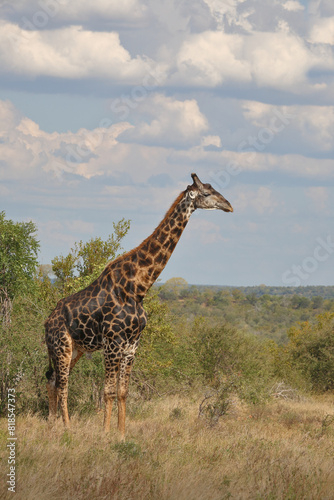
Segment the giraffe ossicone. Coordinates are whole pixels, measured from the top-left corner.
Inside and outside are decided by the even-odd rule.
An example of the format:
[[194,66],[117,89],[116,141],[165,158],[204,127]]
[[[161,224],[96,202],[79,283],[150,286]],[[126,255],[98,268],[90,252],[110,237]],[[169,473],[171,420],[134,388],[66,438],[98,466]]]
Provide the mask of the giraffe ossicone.
[[131,371],[141,333],[145,327],[147,320],[143,305],[143,299],[166,265],[192,213],[198,208],[210,210],[217,209],[233,213],[233,209],[228,201],[209,184],[203,184],[196,174],[191,174],[193,183],[177,197],[161,222],[151,235],[135,248],[107,264],[100,276],[86,288],[59,301],[56,307],[45,322],[46,340],[49,356],[49,368],[46,373],[49,399],[49,420],[55,420],[59,403],[64,425],[69,426],[69,419],[67,406],[68,380],[70,372],[83,353],[103,349],[105,365],[104,410],[104,427],[107,432],[110,428],[111,413],[113,401],[117,396],[118,412],[118,428],[123,438],[125,430],[126,401]]

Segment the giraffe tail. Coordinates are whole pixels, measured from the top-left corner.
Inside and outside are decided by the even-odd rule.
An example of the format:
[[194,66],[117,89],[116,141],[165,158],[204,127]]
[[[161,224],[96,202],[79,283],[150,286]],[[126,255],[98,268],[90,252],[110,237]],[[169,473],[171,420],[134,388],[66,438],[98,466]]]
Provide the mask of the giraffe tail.
[[52,377],[54,370],[53,365],[52,367],[52,362],[50,354],[49,355],[49,368],[46,372],[46,374],[45,374],[47,379],[50,380]]

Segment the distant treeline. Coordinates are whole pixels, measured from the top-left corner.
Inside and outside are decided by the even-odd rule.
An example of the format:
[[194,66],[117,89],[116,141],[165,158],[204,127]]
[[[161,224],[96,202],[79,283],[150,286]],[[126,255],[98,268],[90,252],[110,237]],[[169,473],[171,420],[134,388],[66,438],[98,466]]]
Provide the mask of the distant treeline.
[[[209,290],[216,291],[225,290],[230,292],[236,289],[240,290],[245,295],[255,295],[256,297],[260,297],[264,295],[284,296],[292,296],[297,295],[309,298],[317,297],[321,297],[324,299],[334,299],[334,286],[305,286],[295,287],[273,286],[260,285],[256,286],[229,286],[207,285],[198,285],[188,284],[187,287],[195,287],[200,291]],[[162,286],[162,284],[158,282],[157,286]]]

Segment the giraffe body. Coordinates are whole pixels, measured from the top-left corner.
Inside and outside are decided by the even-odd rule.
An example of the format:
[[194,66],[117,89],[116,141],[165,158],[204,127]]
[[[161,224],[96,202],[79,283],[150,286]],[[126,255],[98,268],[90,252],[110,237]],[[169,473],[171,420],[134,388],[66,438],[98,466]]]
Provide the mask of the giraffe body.
[[213,209],[217,208],[229,212],[234,211],[228,201],[208,184],[203,185],[195,174],[191,174],[195,183],[179,195],[155,231],[136,248],[109,263],[101,274],[94,282],[84,289],[59,301],[56,307],[45,322],[46,338],[50,361],[50,366],[48,371],[49,415],[50,419],[55,419],[57,412],[57,407],[59,402],[65,427],[69,425],[67,405],[67,390],[69,373],[84,352],[92,352],[103,349],[104,353],[106,375],[104,393],[105,404],[104,423],[105,431],[109,430],[112,404],[116,396],[118,405],[118,427],[123,437],[125,430],[125,408],[131,370],[141,334],[146,325],[147,320],[143,302],[146,293],[161,273],[172,253],[192,213],[197,208]]

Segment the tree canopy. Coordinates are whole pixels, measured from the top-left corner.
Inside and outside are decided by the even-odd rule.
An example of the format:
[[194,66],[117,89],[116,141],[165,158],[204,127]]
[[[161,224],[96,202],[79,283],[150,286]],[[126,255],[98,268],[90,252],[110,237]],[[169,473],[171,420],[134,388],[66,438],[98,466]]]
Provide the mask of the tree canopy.
[[113,232],[105,241],[100,237],[92,238],[87,242],[80,241],[75,243],[68,255],[55,257],[52,261],[52,269],[58,280],[58,285],[63,288],[65,293],[75,291],[86,286],[98,276],[108,261],[113,260],[122,253],[122,249],[121,242],[127,233],[130,227],[130,221],[123,218],[118,222],[113,224]]
[[6,218],[6,214],[3,210],[0,214],[0,300],[2,304],[6,301],[11,301],[17,294],[21,294],[27,291],[29,286],[33,283],[34,277],[38,263],[37,257],[40,246],[36,236],[37,228],[33,222],[15,222]]

